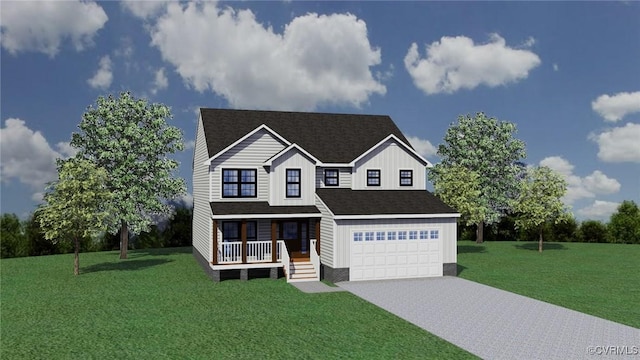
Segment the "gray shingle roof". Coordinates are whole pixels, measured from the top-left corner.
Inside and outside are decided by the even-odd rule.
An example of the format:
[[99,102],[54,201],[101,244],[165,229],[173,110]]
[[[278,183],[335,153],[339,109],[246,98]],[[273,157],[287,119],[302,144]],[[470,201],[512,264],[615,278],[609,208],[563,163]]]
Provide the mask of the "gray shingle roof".
[[389,116],[383,115],[366,115],[315,113],[216,109],[202,108],[201,112],[204,130],[207,141],[209,157],[211,157],[259,126],[264,124],[291,142],[297,144],[321,161],[327,163],[348,163],[391,134],[393,134],[408,145],[411,146],[407,140]]
[[229,215],[252,214],[301,214],[320,215],[320,212],[316,206],[270,206],[268,202],[264,201],[265,202],[211,202],[210,205],[214,215]]
[[428,191],[424,190],[353,190],[344,188],[334,189],[321,188],[316,190],[316,193],[335,215],[386,215],[409,214],[456,214],[457,212]]

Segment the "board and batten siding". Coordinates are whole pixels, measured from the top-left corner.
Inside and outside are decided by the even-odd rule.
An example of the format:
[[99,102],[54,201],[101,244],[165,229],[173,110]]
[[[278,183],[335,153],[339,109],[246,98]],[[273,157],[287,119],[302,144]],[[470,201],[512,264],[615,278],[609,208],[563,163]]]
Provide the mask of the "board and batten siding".
[[374,231],[378,230],[382,231],[399,230],[427,230],[436,229],[440,231],[443,248],[443,262],[446,263],[456,262],[456,218],[426,218],[424,219],[384,219],[362,220],[335,220],[336,225],[335,238],[335,268],[342,268],[350,267],[350,258],[352,235],[352,231],[365,231],[369,230]]
[[[268,201],[269,197],[269,181],[268,174],[263,165],[264,162],[280,151],[285,147],[282,143],[267,131],[263,129],[257,132],[227,151],[211,162],[210,168],[211,186],[211,201]],[[221,189],[222,187],[222,169],[257,169],[257,198],[223,198]]]
[[320,257],[321,263],[330,267],[335,268],[334,253],[335,245],[334,232],[336,224],[331,213],[317,195],[315,206],[320,210],[322,217],[320,221]]
[[338,182],[338,186],[329,186],[329,188],[351,188],[352,177],[351,168],[349,167],[316,167],[316,188],[322,188],[326,187],[324,183],[324,169],[337,169],[339,172]]
[[[389,139],[357,162],[353,169],[353,190],[426,190],[426,167],[417,159],[394,140]],[[367,169],[372,170],[380,169],[381,182],[381,186],[367,186]],[[413,170],[413,186],[399,186],[399,170]]]
[[[269,203],[273,206],[303,206],[314,205],[315,201],[315,164],[307,157],[298,150],[293,148],[281,155],[273,161],[269,172],[270,186]],[[300,197],[296,197],[286,198],[286,169],[301,169],[301,175],[300,180],[301,182]]]
[[209,202],[209,185],[208,166],[204,164],[208,157],[208,151],[201,117],[198,122],[195,146],[194,150],[193,175],[192,183],[194,204],[192,226],[192,246],[206,259],[212,262],[212,254],[211,250],[212,242],[212,229],[211,210]]

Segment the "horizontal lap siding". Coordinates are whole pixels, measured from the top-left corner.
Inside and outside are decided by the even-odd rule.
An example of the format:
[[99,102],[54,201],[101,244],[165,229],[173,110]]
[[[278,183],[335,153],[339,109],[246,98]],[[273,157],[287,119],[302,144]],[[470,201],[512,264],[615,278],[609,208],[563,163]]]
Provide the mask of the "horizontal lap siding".
[[[214,160],[211,165],[211,178],[212,188],[211,197],[212,201],[268,201],[269,197],[269,181],[268,174],[263,165],[264,162],[284,148],[284,145],[265,130],[262,130],[257,132]],[[257,198],[221,198],[222,176],[222,168],[228,169],[233,168],[252,168],[257,170]]]
[[339,169],[338,188],[351,188],[352,181],[352,177],[351,168],[346,168],[324,167],[316,167],[316,187],[321,188],[325,187],[324,182],[324,169]]
[[334,233],[335,222],[331,214],[320,200],[316,197],[316,206],[321,212],[322,216],[320,224],[320,257],[322,264],[335,268],[334,253],[335,244]]
[[209,202],[209,187],[208,166],[203,164],[208,158],[208,152],[201,119],[199,119],[194,152],[193,175],[193,184],[192,182],[194,203],[192,230],[192,243],[194,248],[208,261],[212,261],[211,248],[211,228],[212,226],[211,213]]
[[[391,189],[410,190],[419,190],[426,189],[426,169],[424,165],[402,147],[392,140],[388,140],[366,156],[358,161],[354,167],[353,182],[353,190],[360,190],[364,189],[373,190],[387,190]],[[367,186],[367,169],[377,169],[381,170],[381,186]],[[399,171],[402,170],[413,170],[413,186],[399,186]]]
[[[382,230],[386,231],[391,230],[414,230],[437,229],[441,232],[441,236],[443,243],[447,242],[445,233],[451,230],[451,226],[446,224],[449,219],[382,219],[378,220],[336,220],[337,230],[335,234],[336,268],[342,268],[349,267],[352,236],[351,232],[357,230]],[[443,254],[443,259],[446,264],[447,257]],[[449,245],[445,244],[445,248]]]

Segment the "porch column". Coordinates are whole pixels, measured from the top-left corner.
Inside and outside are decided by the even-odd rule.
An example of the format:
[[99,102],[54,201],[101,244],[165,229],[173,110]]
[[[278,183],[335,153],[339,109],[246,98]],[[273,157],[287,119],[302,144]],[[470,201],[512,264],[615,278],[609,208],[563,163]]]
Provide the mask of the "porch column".
[[242,263],[246,264],[247,262],[247,236],[246,221],[247,220],[243,219],[241,225],[241,239],[242,243],[241,245],[242,259]]
[[277,234],[277,223],[274,219],[271,222],[271,242],[272,252],[271,250],[272,256],[272,261],[273,263],[277,262],[277,238],[276,240]]
[[318,254],[319,256],[320,252],[320,219],[316,219],[315,227],[316,245],[316,251]]
[[214,265],[218,264],[218,258],[217,254],[218,244],[218,234],[217,228],[218,230],[218,225],[217,220],[213,220],[212,242],[212,262]]

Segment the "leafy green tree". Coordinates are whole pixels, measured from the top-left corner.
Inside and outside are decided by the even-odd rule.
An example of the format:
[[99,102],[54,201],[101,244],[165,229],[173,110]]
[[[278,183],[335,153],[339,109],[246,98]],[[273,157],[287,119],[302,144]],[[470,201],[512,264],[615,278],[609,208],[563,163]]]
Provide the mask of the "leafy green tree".
[[66,252],[67,244],[58,243],[54,243],[46,239],[39,220],[40,216],[36,210],[24,223],[24,228],[29,250],[29,256],[36,256],[58,254]]
[[74,274],[79,275],[79,261],[80,239],[89,237],[106,228],[106,222],[110,213],[108,206],[111,195],[106,186],[107,172],[103,169],[97,168],[91,161],[73,158],[59,163],[59,179],[49,186],[49,191],[44,195],[45,204],[38,209],[40,224],[43,228],[46,239],[56,242],[68,240],[73,240],[74,245]]
[[577,221],[571,216],[565,216],[561,222],[555,223],[556,222],[547,223],[548,228],[551,235],[550,239],[556,242],[574,242],[579,241],[579,229]]
[[592,220],[587,220],[582,222],[579,229],[580,238],[582,242],[593,243],[603,243],[607,242],[607,226],[600,221]]
[[539,243],[538,248],[539,252],[543,252],[543,236],[544,228],[546,223],[558,223],[564,221],[570,216],[567,212],[567,210],[561,199],[565,195],[567,187],[567,183],[561,176],[548,167],[540,166],[542,167],[528,168],[525,177],[521,180],[518,197],[513,203],[513,211],[518,215],[514,225],[519,228],[530,229],[538,229],[539,233]]
[[28,256],[29,254],[28,244],[23,225],[19,218],[15,214],[4,213],[0,218],[0,257],[3,258],[19,257]]
[[163,232],[164,243],[166,247],[178,247],[191,245],[192,237],[192,219],[193,213],[192,208],[182,207],[176,207],[175,211],[167,227]]
[[441,163],[435,165],[430,174],[430,180],[437,184],[440,173],[447,172],[444,169],[456,166],[465,168],[478,175],[478,179],[480,192],[474,213],[484,215],[476,222],[477,230],[476,242],[483,242],[483,229],[485,224],[492,224],[498,221],[504,213],[509,210],[510,200],[517,196],[518,184],[519,177],[522,173],[522,166],[520,162],[526,155],[524,142],[513,137],[516,130],[515,124],[488,117],[483,113],[477,113],[474,118],[469,115],[458,116],[458,122],[451,125],[445,134],[444,143],[439,145],[437,154],[442,158]]
[[479,224],[486,216],[487,205],[482,202],[486,199],[481,199],[480,176],[476,172],[461,166],[449,166],[447,167],[438,167],[431,172],[431,178],[434,183],[434,193],[443,201],[461,214],[461,219],[465,225]]
[[178,128],[167,125],[166,120],[172,117],[170,109],[162,104],[150,104],[144,99],[135,99],[129,92],[123,92],[118,99],[112,96],[98,98],[96,108],[90,106],[84,114],[83,119],[79,126],[81,132],[72,134],[71,145],[79,149],[77,156],[92,160],[100,167],[105,169],[109,175],[107,186],[113,196],[111,203],[117,214],[108,225],[109,231],[113,233],[120,231],[120,259],[127,258],[128,238],[129,230],[135,235],[147,229],[152,222],[152,215],[169,214],[171,209],[164,200],[178,197],[186,192],[185,180],[178,178],[174,178],[172,173],[180,164],[166,155],[184,150],[182,133]]
[[618,207],[616,212],[612,214],[608,226],[608,231],[611,238],[612,242],[619,243],[640,244],[640,210],[634,201],[624,200]]

